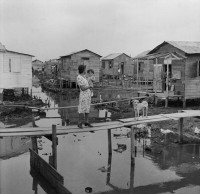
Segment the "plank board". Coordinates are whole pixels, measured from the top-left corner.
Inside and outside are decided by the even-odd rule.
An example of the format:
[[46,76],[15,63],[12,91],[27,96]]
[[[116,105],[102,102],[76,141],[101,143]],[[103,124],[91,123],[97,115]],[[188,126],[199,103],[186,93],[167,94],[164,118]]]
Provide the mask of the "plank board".
[[[57,126],[57,135],[62,135],[70,133],[78,133],[95,131],[112,129],[116,128],[129,127],[133,125],[139,125],[137,124],[156,122],[170,120],[177,120],[181,118],[189,117],[193,117],[200,116],[200,111],[197,110],[193,111],[188,110],[188,111],[169,114],[155,115],[150,116],[142,118],[139,118],[139,120],[135,120],[134,118],[120,119],[119,121],[107,122],[99,123],[95,123],[93,128],[85,127],[81,129],[74,125],[72,126]],[[0,137],[9,136],[34,136],[51,135],[52,131],[50,127],[40,127],[36,128],[30,127],[26,127],[24,128],[18,128],[4,129],[0,129]]]
[[[42,132],[47,131],[52,131],[52,128],[50,127],[23,127],[19,128],[0,128],[0,133],[5,133],[22,132],[29,132],[44,131]],[[97,127],[108,126],[121,124],[121,122],[117,121],[113,121],[111,122],[107,122],[97,123],[91,124],[95,127],[93,128]],[[78,125],[70,125],[68,126],[57,126],[57,130],[67,130],[80,129],[76,126]],[[90,127],[89,129],[91,129]]]
[[[82,129],[81,129],[77,127],[73,129],[66,128],[64,129],[58,129],[57,131],[57,135],[62,135],[70,133],[76,133],[89,132],[94,131],[105,130],[117,128],[120,128],[124,126],[123,124],[120,124],[116,125],[107,125],[95,127],[92,128],[86,127]],[[0,133],[0,137],[13,136],[39,136],[48,135],[52,134],[52,130],[46,130],[46,127],[45,130],[32,131],[16,132],[9,132],[11,133],[4,132]],[[28,128],[27,129],[28,131]]]

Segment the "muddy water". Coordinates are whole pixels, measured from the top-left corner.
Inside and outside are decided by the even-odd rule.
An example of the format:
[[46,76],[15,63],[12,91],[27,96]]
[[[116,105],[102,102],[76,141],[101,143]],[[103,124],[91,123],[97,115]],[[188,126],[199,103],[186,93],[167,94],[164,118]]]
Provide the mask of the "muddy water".
[[[160,193],[164,194],[175,193],[179,194],[200,193],[200,145],[173,145],[169,147],[164,147],[160,152],[152,152],[144,151],[144,144],[151,144],[150,139],[144,139],[137,140],[137,154],[134,165],[131,164],[130,153],[130,139],[127,135],[129,129],[124,128],[122,129],[116,129],[112,130],[112,155],[108,155],[108,136],[107,131],[100,131],[93,133],[87,133],[71,134],[59,136],[58,155],[58,170],[64,178],[64,185],[73,194],[86,193],[84,188],[88,187],[92,188],[92,193],[105,193],[109,194],[126,193],[134,193],[149,194]],[[46,193],[48,185],[41,187],[37,179],[34,179],[30,174],[30,158],[28,148],[32,146],[29,138],[15,137],[0,138],[0,193],[5,194],[32,194],[36,193],[41,194]],[[63,121],[73,123],[77,122],[77,108],[72,109],[59,111],[57,110],[50,110],[46,112],[46,117],[54,117],[52,118],[42,118],[35,123],[39,126],[63,125]],[[61,96],[46,92],[41,92],[40,87],[34,90],[36,95],[44,100],[48,99],[51,107],[77,105],[78,101],[78,96]],[[38,139],[39,153],[47,162],[51,152],[51,142],[45,138]],[[121,97],[129,97],[135,95],[130,92],[107,91],[106,93],[101,92],[96,94],[96,101],[101,94],[102,99],[115,98],[118,94]],[[100,118],[105,113],[92,107],[91,113],[92,121],[102,122]],[[119,144],[123,145],[123,149],[119,149]]]

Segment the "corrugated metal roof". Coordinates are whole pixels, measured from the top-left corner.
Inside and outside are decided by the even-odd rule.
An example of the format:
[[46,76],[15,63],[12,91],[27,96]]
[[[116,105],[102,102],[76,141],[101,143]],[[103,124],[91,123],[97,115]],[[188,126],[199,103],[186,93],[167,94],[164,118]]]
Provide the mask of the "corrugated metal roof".
[[107,55],[107,56],[102,58],[102,60],[110,60],[114,59],[119,56],[123,54],[124,53],[114,53]]
[[102,57],[102,56],[87,49],[86,49],[79,51],[75,51],[63,56],[60,56],[60,58],[68,57],[74,54],[85,51],[88,51],[95,54],[96,55],[100,56],[98,57]]
[[146,56],[150,51],[151,50],[146,50],[148,51],[145,51],[141,53],[134,57],[135,58],[140,58]]
[[200,42],[186,41],[165,41],[168,43],[181,50],[189,54],[200,53]]
[[169,44],[181,50],[187,54],[199,54],[200,52],[200,42],[186,41],[165,41],[150,51],[148,54],[151,54],[157,52],[157,50],[165,44]]

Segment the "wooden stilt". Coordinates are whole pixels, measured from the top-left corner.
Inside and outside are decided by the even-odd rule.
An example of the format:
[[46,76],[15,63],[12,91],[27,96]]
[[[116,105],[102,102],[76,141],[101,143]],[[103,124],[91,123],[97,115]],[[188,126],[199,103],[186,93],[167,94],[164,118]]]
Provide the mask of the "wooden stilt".
[[158,104],[158,98],[159,97],[155,96],[155,106],[159,105]]
[[133,161],[134,162],[134,160],[132,160],[133,159],[135,159],[135,131],[134,126],[131,126],[131,158],[131,163]]
[[108,135],[108,151],[109,155],[112,155],[112,142],[111,133],[111,129],[110,129],[107,131]]
[[183,102],[183,108],[187,107],[186,106],[186,99],[184,97]]
[[168,95],[165,99],[165,108],[169,107],[168,106]]
[[179,143],[182,143],[183,139],[183,118],[181,118],[180,117],[178,126],[179,128]]
[[113,154],[108,154],[108,166],[107,177],[106,184],[109,184],[110,183],[111,169],[112,155]]
[[131,162],[130,173],[130,192],[131,194],[135,192],[133,192],[134,186],[134,179],[135,165],[135,158],[131,158]]
[[52,165],[56,170],[57,168],[57,144],[56,129],[56,125],[52,125]]

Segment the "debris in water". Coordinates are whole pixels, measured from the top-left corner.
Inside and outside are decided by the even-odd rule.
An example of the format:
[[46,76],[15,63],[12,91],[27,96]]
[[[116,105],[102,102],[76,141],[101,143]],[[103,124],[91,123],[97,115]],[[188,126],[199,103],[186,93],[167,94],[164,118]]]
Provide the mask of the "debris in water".
[[86,193],[91,193],[92,192],[92,188],[90,187],[86,187],[85,190]]
[[109,164],[108,166],[104,166],[98,169],[99,170],[102,172],[107,172],[110,166]]
[[116,149],[112,149],[115,151],[119,153],[120,153],[124,152],[127,148],[126,144],[117,144],[118,148]]
[[200,129],[197,127],[195,127],[194,132],[197,136],[198,135],[200,134]]

